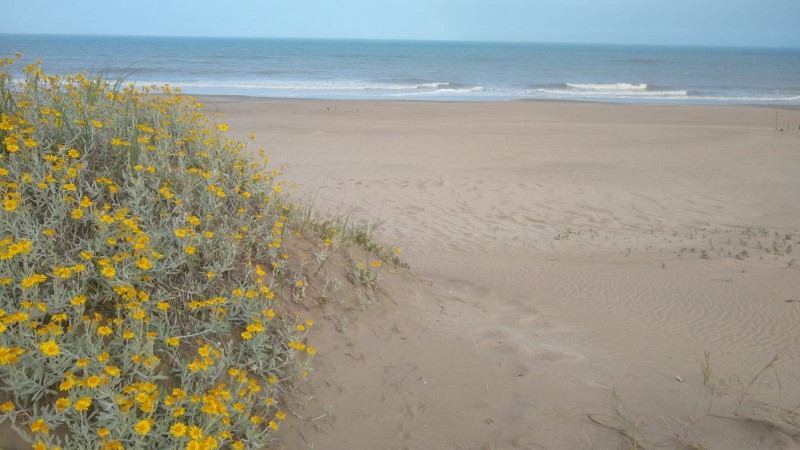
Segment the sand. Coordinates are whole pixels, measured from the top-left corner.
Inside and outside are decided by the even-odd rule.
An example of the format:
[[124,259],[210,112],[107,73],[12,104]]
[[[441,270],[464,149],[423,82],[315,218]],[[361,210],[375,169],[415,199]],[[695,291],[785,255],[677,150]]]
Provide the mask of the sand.
[[203,97],[209,111],[223,112],[234,136],[257,135],[254,146],[264,145],[275,166],[286,165],[283,178],[296,186],[292,193],[322,211],[341,212],[366,221],[380,218],[383,240],[400,245],[412,270],[388,270],[375,298],[330,321],[322,317],[310,337],[319,353],[309,380],[285,401],[292,414],[283,425],[276,448],[301,449],[578,449],[631,448],[634,444],[675,448],[800,449],[800,266],[800,111],[749,106],[661,106],[550,102],[454,103],[280,100]]

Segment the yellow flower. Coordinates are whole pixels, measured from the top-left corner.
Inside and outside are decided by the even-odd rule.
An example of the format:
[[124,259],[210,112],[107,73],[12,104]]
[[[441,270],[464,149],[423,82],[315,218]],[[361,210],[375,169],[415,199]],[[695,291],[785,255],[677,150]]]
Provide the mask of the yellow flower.
[[285,420],[286,415],[285,414],[284,412],[278,411],[275,416],[278,420]]
[[137,423],[134,427],[134,431],[140,435],[144,435],[148,434],[151,428],[151,424],[149,420],[141,420],[137,422]]
[[300,342],[296,342],[292,341],[294,342],[290,342],[286,345],[290,348],[293,348],[301,351],[306,349],[306,345]]
[[74,387],[76,383],[75,379],[70,376],[60,383],[59,388],[60,391],[67,391]]
[[82,397],[74,403],[74,406],[73,406],[76,411],[87,411],[91,405],[93,400],[89,397]]
[[14,411],[15,407],[13,403],[14,402],[8,401],[0,405],[0,411],[7,412]]
[[101,448],[104,450],[124,450],[124,446],[122,444],[119,440],[115,440],[108,442]]
[[97,430],[97,433],[99,437],[103,438],[107,436],[111,433],[110,430],[109,430],[105,428],[101,428]]
[[189,434],[192,439],[198,440],[203,438],[203,434],[202,429],[194,425],[192,425],[189,429]]
[[17,200],[16,200],[12,198],[7,198],[5,201],[4,206],[5,210],[10,211],[15,211],[17,208]]
[[115,366],[113,365],[108,365],[104,370],[106,374],[116,377],[121,375],[121,370]]
[[194,254],[196,249],[192,246],[191,245],[187,245],[185,248],[185,253],[189,254],[190,255]]
[[71,269],[67,267],[56,267],[53,271],[53,275],[60,278],[65,279],[70,277],[72,273]]
[[166,343],[170,346],[178,346],[179,344],[179,339],[175,337],[170,337],[166,339]]
[[47,340],[49,341],[42,342],[39,346],[42,353],[46,356],[51,357],[56,356],[60,353],[60,349],[57,343],[53,340]]
[[31,431],[35,433],[48,433],[49,429],[48,425],[44,422],[44,420],[40,418],[31,424],[30,427]]
[[264,420],[264,418],[260,416],[256,415],[254,415],[250,417],[250,422],[254,424],[258,424],[263,422]]
[[24,288],[29,288],[35,286],[35,285],[43,282],[47,279],[46,275],[42,274],[34,274],[27,277],[22,280],[21,285]]
[[97,334],[102,336],[106,336],[112,334],[113,331],[110,327],[106,326],[102,326],[97,329]]
[[269,421],[269,427],[274,430],[278,430],[279,427],[277,423],[273,421]]
[[105,266],[101,271],[101,272],[105,277],[110,279],[114,277],[116,275],[116,271],[113,267],[109,266]]
[[98,387],[102,382],[102,378],[96,375],[92,375],[85,380],[85,385],[88,387],[93,389]]
[[71,217],[76,220],[81,219],[83,216],[83,210],[79,208],[75,208],[77,209],[73,209],[71,213]]
[[175,437],[179,438],[184,436],[187,432],[188,428],[184,423],[180,422],[177,422],[171,426],[170,429],[170,434]]
[[152,264],[150,260],[149,259],[145,257],[141,257],[136,263],[137,267],[142,270],[148,270],[152,268]]
[[71,402],[70,398],[62,397],[57,400],[56,399],[55,406],[57,411],[60,411],[70,406]]

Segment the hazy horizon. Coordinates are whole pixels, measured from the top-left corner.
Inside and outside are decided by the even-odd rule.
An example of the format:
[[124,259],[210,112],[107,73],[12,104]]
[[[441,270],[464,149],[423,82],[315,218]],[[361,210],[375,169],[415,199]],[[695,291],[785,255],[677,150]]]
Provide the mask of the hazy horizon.
[[54,37],[61,36],[78,37],[147,38],[170,39],[221,39],[286,40],[332,41],[397,42],[467,43],[512,44],[540,45],[538,44],[576,46],[599,46],[642,47],[677,47],[720,48],[761,49],[800,50],[800,42],[797,46],[730,44],[690,44],[635,43],[615,42],[536,41],[486,40],[462,39],[429,39],[407,38],[362,38],[358,37],[352,38],[301,36],[238,36],[202,35],[114,34],[64,33],[20,32],[11,33],[0,32],[0,36],[6,35],[35,36],[47,36]]

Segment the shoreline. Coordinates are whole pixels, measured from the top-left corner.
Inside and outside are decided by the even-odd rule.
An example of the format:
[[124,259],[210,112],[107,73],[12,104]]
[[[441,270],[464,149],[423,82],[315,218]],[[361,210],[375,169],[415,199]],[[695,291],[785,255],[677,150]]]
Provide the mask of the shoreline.
[[459,104],[473,105],[513,103],[544,103],[587,104],[637,106],[668,107],[732,107],[736,108],[749,107],[756,107],[782,109],[793,111],[800,111],[800,104],[762,103],[727,103],[723,102],[671,103],[665,103],[641,101],[614,101],[570,99],[550,99],[514,98],[503,100],[442,100],[420,99],[385,98],[345,99],[273,97],[230,94],[191,94],[184,91],[180,94],[200,99],[234,101],[238,100],[247,101],[292,102],[323,102],[346,103],[364,102],[371,103],[384,103]]

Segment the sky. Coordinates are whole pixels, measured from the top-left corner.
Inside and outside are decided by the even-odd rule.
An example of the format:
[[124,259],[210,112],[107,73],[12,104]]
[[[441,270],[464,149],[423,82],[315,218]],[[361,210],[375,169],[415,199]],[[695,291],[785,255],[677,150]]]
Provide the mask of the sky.
[[135,35],[166,36],[252,37],[498,41],[676,45],[710,45],[800,47],[800,0],[279,0],[2,0],[3,19],[0,23],[0,33]]

